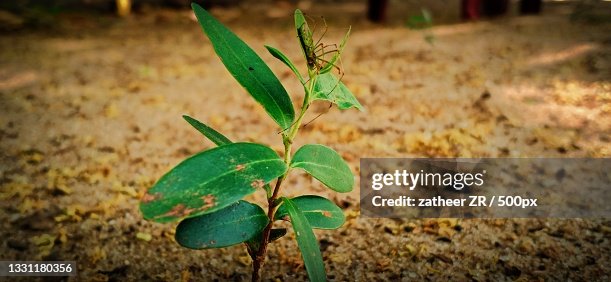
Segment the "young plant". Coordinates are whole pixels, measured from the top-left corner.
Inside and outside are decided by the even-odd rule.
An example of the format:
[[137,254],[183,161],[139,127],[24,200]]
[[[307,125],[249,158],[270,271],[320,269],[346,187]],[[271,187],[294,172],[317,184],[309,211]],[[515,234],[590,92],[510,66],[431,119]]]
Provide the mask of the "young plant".
[[423,36],[426,42],[432,45],[434,42],[435,38],[430,29],[432,28],[433,24],[432,14],[430,13],[428,9],[423,8],[420,15],[415,15],[409,17],[406,23],[407,27],[414,30],[423,30]]
[[[279,125],[285,152],[282,157],[268,146],[256,143],[234,142],[208,126],[188,116],[182,117],[217,146],[194,155],[183,161],[160,178],[141,199],[140,209],[145,219],[163,223],[181,221],[176,228],[175,238],[180,245],[193,249],[221,248],[243,243],[253,261],[252,281],[259,281],[261,268],[264,262],[268,244],[286,234],[287,229],[273,227],[277,220],[291,221],[309,278],[313,281],[326,281],[325,270],[318,243],[312,229],[338,229],[345,221],[342,210],[326,198],[314,195],[306,195],[290,198],[281,196],[282,185],[291,170],[297,168],[302,169],[336,192],[348,192],[352,190],[354,179],[351,170],[341,157],[331,148],[316,144],[304,145],[293,154],[292,145],[308,108],[315,100],[326,100],[337,104],[339,109],[363,108],[347,88],[332,72],[345,44],[348,34],[337,49],[324,53],[325,45],[313,41],[312,34],[301,11],[295,11],[295,22],[299,41],[307,63],[308,79],[304,78],[292,62],[277,49],[266,45],[267,50],[291,69],[303,85],[305,93],[300,112],[296,115],[290,98],[283,86],[265,63],[249,46],[197,4],[191,5],[199,22],[225,67],[255,100],[262,105],[271,118]],[[241,199],[258,191],[265,193],[267,200],[267,213],[258,205]]]

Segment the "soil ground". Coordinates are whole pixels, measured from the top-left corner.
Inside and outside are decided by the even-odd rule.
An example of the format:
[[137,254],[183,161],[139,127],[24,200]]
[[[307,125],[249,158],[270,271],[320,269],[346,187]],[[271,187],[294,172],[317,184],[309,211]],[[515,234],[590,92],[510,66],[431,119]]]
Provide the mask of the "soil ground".
[[[191,251],[173,242],[173,226],[144,221],[138,209],[139,198],[161,175],[185,157],[213,146],[180,118],[186,113],[207,123],[234,140],[263,142],[280,151],[282,146],[277,127],[226,71],[189,11],[147,10],[126,20],[83,14],[62,15],[53,29],[0,35],[0,245],[1,260],[77,260],[80,275],[68,281],[197,281],[250,279],[250,259],[242,245],[219,250]],[[343,56],[344,82],[364,105],[367,111],[329,109],[326,103],[317,104],[309,118],[325,113],[301,131],[296,146],[307,143],[327,144],[341,153],[357,176],[360,157],[609,157],[611,151],[611,40],[608,24],[570,21],[567,7],[546,10],[542,16],[504,18],[487,21],[441,25],[426,31],[414,31],[402,26],[381,26],[364,23],[362,7],[344,6],[346,17],[336,18],[321,9],[309,9],[310,14],[327,16],[329,31],[324,42],[338,42],[349,23],[353,32]],[[545,280],[610,281],[611,223],[608,219],[369,219],[359,217],[359,188],[348,194],[329,193],[319,182],[299,172],[290,177],[285,192],[289,195],[312,193],[327,195],[346,211],[347,223],[338,231],[316,231],[330,280],[452,280]],[[265,52],[264,44],[275,46],[303,67],[304,63],[292,28],[291,7],[242,6],[211,11],[255,49],[279,77],[296,102],[303,98],[301,87],[288,69]],[[306,273],[291,230],[288,235],[271,245],[263,274],[265,280],[306,280]],[[248,198],[263,203],[263,192]],[[424,39],[432,34],[432,45]]]

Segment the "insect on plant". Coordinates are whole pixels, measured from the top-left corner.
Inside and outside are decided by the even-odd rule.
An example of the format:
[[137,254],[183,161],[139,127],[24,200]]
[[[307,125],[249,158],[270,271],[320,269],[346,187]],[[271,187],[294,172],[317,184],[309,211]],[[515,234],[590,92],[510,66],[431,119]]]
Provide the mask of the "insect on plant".
[[[343,77],[343,69],[336,64],[337,61],[341,64],[341,54],[351,30],[349,29],[338,48],[337,44],[330,44],[326,45],[322,41],[327,31],[327,25],[325,19],[321,17],[324,25],[323,31],[316,42],[314,42],[314,30],[316,30],[316,24],[312,30],[311,30],[303,14],[298,10],[296,13],[300,14],[299,19],[296,17],[296,23],[297,36],[305,57],[309,72],[312,71],[322,74],[329,72],[333,68],[337,69],[338,73]],[[327,60],[326,56],[332,54],[331,58]]]
[[[321,17],[324,27],[322,33],[316,42],[314,42],[314,30],[316,30],[316,24],[311,31],[302,11],[298,10],[295,13],[295,23],[297,34],[302,51],[305,58],[310,79],[316,74],[325,74],[336,68],[340,77],[337,82],[330,90],[331,93],[339,84],[344,74],[342,68],[337,65],[337,61],[341,64],[341,55],[351,29],[348,30],[339,47],[335,44],[325,45],[322,41],[328,29],[325,19]],[[331,101],[328,108],[303,125],[304,128],[318,118],[329,111],[333,105]],[[327,60],[326,56],[333,53],[331,59]],[[308,81],[301,81],[304,86]]]
[[[308,77],[306,81],[295,65],[283,53],[271,46],[265,46],[270,53],[291,69],[303,86],[305,94],[300,110],[296,114],[290,97],[278,79],[258,55],[237,36],[197,4],[191,4],[197,19],[213,46],[216,53],[230,73],[247,92],[261,105],[280,128],[284,150],[282,156],[266,145],[257,143],[235,142],[203,123],[189,116],[182,116],[186,121],[216,145],[184,160],[161,177],[143,196],[140,203],[140,209],[145,219],[163,223],[178,222],[175,238],[180,245],[192,249],[220,248],[243,244],[252,260],[253,268],[252,281],[261,280],[260,271],[265,261],[268,245],[287,234],[286,228],[274,228],[274,224],[283,220],[290,221],[310,281],[326,281],[324,262],[313,229],[336,229],[342,226],[345,220],[342,210],[329,200],[318,195],[305,195],[289,198],[282,195],[282,184],[294,168],[303,170],[332,190],[342,193],[351,191],[354,183],[352,171],[339,154],[329,147],[318,144],[307,144],[292,152],[292,146],[306,112],[312,103],[319,100],[329,101],[342,109],[356,108],[362,111],[362,106],[344,84],[331,72],[347,39],[348,33],[335,51],[324,51],[325,45],[314,44],[302,12],[295,10],[295,26],[308,70]],[[259,205],[242,199],[246,196],[257,192],[264,193],[267,199],[266,211]],[[324,59],[325,52],[334,53],[328,61]]]

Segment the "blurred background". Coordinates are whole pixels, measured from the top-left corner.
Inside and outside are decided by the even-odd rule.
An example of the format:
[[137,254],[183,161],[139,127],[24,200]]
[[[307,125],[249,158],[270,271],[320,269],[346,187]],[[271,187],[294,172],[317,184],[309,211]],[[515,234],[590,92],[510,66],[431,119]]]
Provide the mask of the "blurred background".
[[[76,260],[80,276],[68,281],[170,281],[249,280],[250,259],[242,245],[220,250],[194,251],[180,248],[173,238],[174,226],[144,222],[138,209],[139,197],[165,172],[186,157],[213,146],[180,118],[185,113],[210,125],[233,140],[261,142],[283,151],[277,127],[225,70],[189,9],[190,0],[16,0],[0,2],[0,260]],[[264,44],[279,48],[305,71],[305,65],[293,25],[293,11],[299,7],[309,16],[315,37],[326,44],[337,44],[351,25],[351,36],[341,58],[342,79],[364,106],[366,111],[329,109],[328,103],[315,104],[306,121],[322,115],[300,131],[296,147],[306,143],[325,143],[341,153],[357,176],[361,157],[610,157],[611,147],[611,1],[517,1],[503,0],[425,1],[371,0],[283,1],[213,0],[199,2],[250,45],[270,66],[288,90],[296,107],[301,106],[302,87],[289,70],[265,51]],[[611,221],[605,219],[368,219],[359,217],[359,188],[348,194],[329,193],[318,181],[298,172],[288,179],[287,195],[323,193],[344,209],[348,222],[338,231],[316,231],[330,280],[568,280],[609,281]],[[271,246],[263,274],[265,280],[306,280],[306,273],[291,232]],[[263,193],[249,196],[249,200],[264,203]]]

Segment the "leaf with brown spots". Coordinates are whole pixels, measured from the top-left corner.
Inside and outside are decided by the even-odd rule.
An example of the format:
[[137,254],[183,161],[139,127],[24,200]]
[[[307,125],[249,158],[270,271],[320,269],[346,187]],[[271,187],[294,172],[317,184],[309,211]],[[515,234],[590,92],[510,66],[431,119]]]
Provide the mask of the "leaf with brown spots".
[[[307,195],[290,199],[301,211],[308,221],[312,228],[323,229],[336,229],[342,226],[345,221],[345,218],[342,210],[331,201],[323,197],[312,195]],[[283,220],[288,216],[288,212],[284,206],[280,206],[275,216],[276,220]]]
[[215,206],[215,199],[214,195],[209,194],[201,197],[204,204],[201,208],[203,210],[205,210],[211,208]]
[[161,194],[157,193],[158,194],[153,194],[145,193],[141,199],[141,202],[144,203],[148,203],[160,198],[161,198]]
[[170,211],[165,214],[165,216],[172,217],[178,217],[182,215],[185,209],[185,207],[183,204],[179,204],[175,206],[170,210]]
[[[266,146],[253,143],[233,143],[220,146],[197,154],[183,161],[163,176],[159,180],[146,194],[151,195],[164,195],[153,199],[149,196],[145,196],[141,202],[140,207],[145,219],[161,222],[169,222],[179,220],[183,218],[215,212],[236,202],[245,196],[256,192],[253,188],[262,187],[286,172],[287,166],[274,150]],[[240,169],[235,163],[243,165],[245,169]],[[178,210],[178,205],[182,205],[182,209]]]
[[260,188],[262,188],[265,184],[265,183],[262,179],[258,179],[251,182],[251,187],[255,189]]

